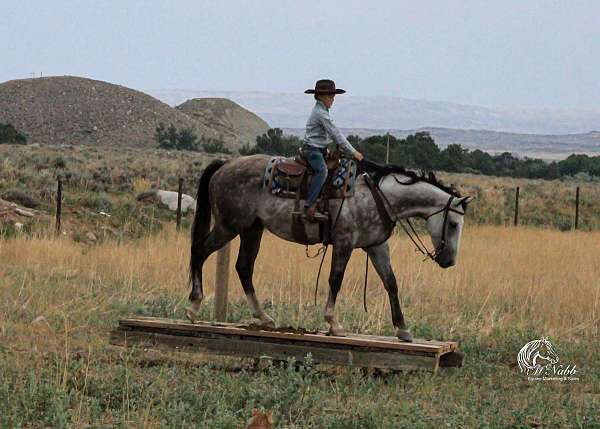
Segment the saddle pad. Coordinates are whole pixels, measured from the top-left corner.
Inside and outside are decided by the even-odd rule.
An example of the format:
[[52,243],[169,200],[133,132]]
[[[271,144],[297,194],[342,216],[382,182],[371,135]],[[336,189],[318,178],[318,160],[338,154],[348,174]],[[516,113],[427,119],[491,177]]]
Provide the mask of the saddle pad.
[[[353,195],[356,177],[356,163],[351,159],[341,158],[339,167],[332,173],[328,179],[328,183],[330,187],[336,190],[342,189],[346,186],[345,195]],[[268,187],[271,194],[279,194],[284,188],[283,174],[275,167],[285,158],[281,156],[273,156],[268,160],[263,177],[263,186]]]

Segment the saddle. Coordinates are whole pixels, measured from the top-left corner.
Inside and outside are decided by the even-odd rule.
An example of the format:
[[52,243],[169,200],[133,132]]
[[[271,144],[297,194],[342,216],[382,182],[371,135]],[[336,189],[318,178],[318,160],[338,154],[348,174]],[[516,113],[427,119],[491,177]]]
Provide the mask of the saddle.
[[[299,153],[293,158],[284,158],[277,165],[277,170],[287,175],[294,177],[302,174],[307,170],[309,170],[309,174],[314,174],[314,172],[305,158],[302,149],[299,147]],[[327,150],[326,163],[327,164],[328,172],[334,171],[338,168],[341,155],[340,150],[333,151]]]
[[328,151],[325,159],[328,170],[328,176],[317,203],[320,212],[328,216],[328,222],[321,221],[317,224],[309,222],[304,222],[300,200],[305,200],[312,179],[315,173],[303,155],[301,148],[297,156],[288,158],[277,156],[272,157],[268,162],[264,173],[263,184],[270,193],[281,198],[294,199],[294,207],[291,213],[291,224],[293,236],[297,242],[305,244],[327,243],[330,239],[329,233],[332,221],[332,217],[329,211],[329,199],[353,197],[356,173],[356,163],[351,159],[342,158],[340,150]]
[[[315,173],[305,158],[301,148],[294,158],[275,157],[270,160],[265,176],[265,186],[274,194],[282,198],[305,199],[311,180]],[[328,178],[321,192],[321,197],[325,199],[352,196],[352,184],[355,172],[350,160],[342,160],[340,150],[331,151],[327,150],[326,162],[328,171]]]

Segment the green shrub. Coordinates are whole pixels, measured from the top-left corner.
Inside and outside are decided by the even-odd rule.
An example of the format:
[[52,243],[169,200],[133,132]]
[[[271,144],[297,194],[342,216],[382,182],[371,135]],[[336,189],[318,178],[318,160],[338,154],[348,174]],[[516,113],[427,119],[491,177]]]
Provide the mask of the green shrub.
[[194,134],[193,130],[188,128],[178,131],[172,123],[167,129],[161,122],[155,131],[155,136],[160,148],[171,150],[183,150],[198,151],[199,149],[198,137]]
[[39,201],[24,191],[20,189],[16,188],[12,188],[1,194],[2,198],[7,201],[13,202],[29,208],[35,208],[39,206]]
[[220,153],[231,154],[230,150],[224,147],[224,143],[222,141],[208,138],[209,139],[203,139],[201,144],[204,152],[209,153]]
[[100,210],[110,210],[112,207],[112,202],[109,195],[103,192],[98,193],[92,193],[86,194],[79,199],[79,203],[83,206],[88,208]]
[[4,143],[13,144],[27,144],[27,138],[25,134],[16,130],[14,126],[10,124],[6,124],[0,123],[0,144]]

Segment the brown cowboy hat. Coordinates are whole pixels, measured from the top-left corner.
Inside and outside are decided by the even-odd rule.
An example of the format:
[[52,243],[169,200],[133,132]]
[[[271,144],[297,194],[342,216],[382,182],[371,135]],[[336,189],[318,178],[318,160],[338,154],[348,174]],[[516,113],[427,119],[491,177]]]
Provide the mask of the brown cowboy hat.
[[335,83],[333,80],[325,79],[321,79],[316,82],[314,89],[308,89],[304,92],[307,94],[328,95],[333,94],[342,94],[346,92],[345,90],[341,89],[335,87]]

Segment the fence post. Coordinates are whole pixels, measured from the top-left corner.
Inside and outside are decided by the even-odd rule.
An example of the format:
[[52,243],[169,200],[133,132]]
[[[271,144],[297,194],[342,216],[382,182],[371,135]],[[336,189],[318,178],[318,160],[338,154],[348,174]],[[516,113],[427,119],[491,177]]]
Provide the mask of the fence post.
[[230,257],[230,242],[223,247],[223,248],[218,251],[216,269],[215,292],[215,303],[214,312],[216,321],[221,322],[226,320],[227,312],[228,290],[229,265]]
[[579,213],[580,193],[580,188],[581,187],[577,186],[576,191],[575,210],[575,230],[579,229],[578,228],[579,218]]
[[178,193],[177,208],[176,225],[176,229],[179,230],[180,229],[181,219],[181,210],[182,196],[183,178],[179,178],[178,185]]
[[57,180],[57,185],[56,208],[56,220],[55,224],[56,228],[55,232],[58,237],[60,235],[61,223],[62,198],[62,182],[60,177],[58,177]]
[[389,156],[390,152],[389,139],[389,131],[387,134],[386,152],[386,164],[389,164]]
[[516,189],[515,200],[514,225],[515,226],[519,225],[518,224],[519,206],[519,193],[520,189],[517,185]]

